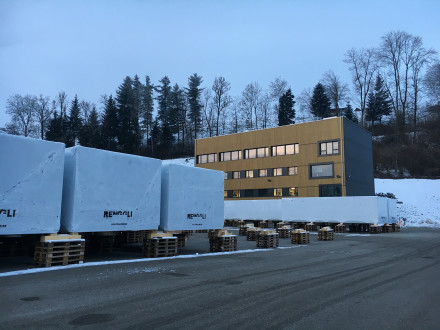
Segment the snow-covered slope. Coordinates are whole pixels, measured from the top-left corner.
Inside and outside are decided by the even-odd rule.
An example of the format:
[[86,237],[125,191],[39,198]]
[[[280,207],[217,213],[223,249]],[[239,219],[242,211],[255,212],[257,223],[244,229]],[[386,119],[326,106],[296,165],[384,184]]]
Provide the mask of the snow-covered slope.
[[[375,179],[375,187],[376,193],[393,193],[402,204],[397,204],[398,217],[402,220],[402,223],[407,226],[433,226],[440,227],[440,180],[416,179]],[[164,163],[169,164],[169,163],[190,166],[194,166],[194,158],[180,158],[182,159],[165,160]],[[405,223],[403,217],[407,219]]]
[[397,204],[397,209],[399,218],[407,218],[406,226],[433,226],[440,227],[440,180],[416,179],[375,179],[375,187],[376,193],[384,193],[391,192],[396,196],[398,201],[404,204]]

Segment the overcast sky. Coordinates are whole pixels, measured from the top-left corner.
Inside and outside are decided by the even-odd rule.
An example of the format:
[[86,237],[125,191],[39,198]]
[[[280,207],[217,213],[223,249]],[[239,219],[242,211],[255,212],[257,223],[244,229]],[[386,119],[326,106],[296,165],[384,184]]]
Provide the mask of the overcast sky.
[[231,84],[231,94],[238,96],[249,82],[258,82],[264,89],[278,76],[285,77],[297,97],[303,89],[313,87],[327,70],[332,70],[351,86],[351,79],[347,65],[342,62],[347,49],[378,46],[382,35],[394,30],[401,30],[422,37],[425,46],[440,51],[440,0],[389,1],[377,0],[360,1],[348,0],[260,1],[256,0],[214,1],[176,1],[88,1],[0,0],[0,127],[10,120],[6,113],[6,101],[13,93],[54,96],[63,89],[71,100],[77,94],[79,99],[97,103],[100,95],[114,93],[125,76],[138,74],[143,81],[147,74],[155,84],[166,74],[174,85],[186,86],[188,77],[195,72],[203,77],[205,87],[210,87],[215,77],[224,76]]

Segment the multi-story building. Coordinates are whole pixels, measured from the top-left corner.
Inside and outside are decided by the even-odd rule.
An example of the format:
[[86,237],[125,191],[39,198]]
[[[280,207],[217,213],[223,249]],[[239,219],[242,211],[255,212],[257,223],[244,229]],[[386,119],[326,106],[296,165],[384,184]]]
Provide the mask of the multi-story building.
[[323,120],[208,138],[198,139],[195,143],[195,166],[224,171],[225,189],[224,195],[226,199],[249,199],[295,197],[360,196],[374,195],[374,184],[371,133],[343,117],[334,117]]

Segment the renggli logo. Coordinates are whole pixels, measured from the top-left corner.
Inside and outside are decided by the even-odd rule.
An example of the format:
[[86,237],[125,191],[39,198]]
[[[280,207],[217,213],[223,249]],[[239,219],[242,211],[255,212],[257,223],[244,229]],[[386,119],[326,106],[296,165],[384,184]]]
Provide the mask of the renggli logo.
[[192,219],[197,218],[206,219],[206,214],[201,214],[196,213],[192,214],[187,214],[187,219]]
[[115,216],[126,216],[128,218],[132,217],[132,211],[104,211],[104,218],[111,218]]
[[15,217],[16,215],[16,210],[14,209],[15,210],[7,209],[0,209],[0,215],[6,215],[6,217]]

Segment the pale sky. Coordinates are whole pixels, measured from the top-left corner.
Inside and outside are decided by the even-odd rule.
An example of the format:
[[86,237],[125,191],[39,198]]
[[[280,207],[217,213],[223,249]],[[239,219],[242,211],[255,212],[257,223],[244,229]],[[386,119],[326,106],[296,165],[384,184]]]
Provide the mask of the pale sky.
[[182,87],[186,86],[188,77],[194,73],[203,76],[203,87],[211,87],[215,77],[222,76],[231,83],[231,96],[239,96],[247,83],[257,82],[265,89],[278,75],[287,80],[296,97],[306,88],[313,88],[325,72],[331,69],[353,88],[347,64],[343,63],[344,54],[348,49],[378,46],[383,35],[394,30],[401,30],[423,38],[424,46],[440,51],[440,0],[389,1],[377,0],[360,1],[350,0],[259,1],[255,0],[212,0],[124,1],[0,0],[0,127],[10,120],[6,113],[6,100],[13,94],[42,94],[53,99],[59,91],[64,90],[71,101],[76,93],[79,99],[98,103],[100,95],[114,93],[125,77],[138,74],[143,82],[147,74],[155,84],[166,74],[173,84],[177,83]]

